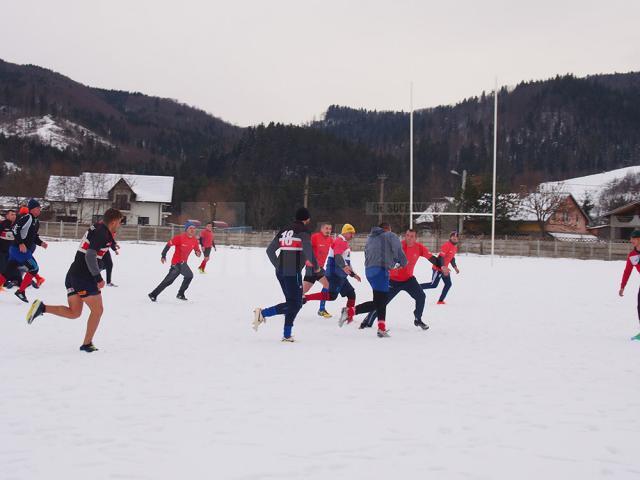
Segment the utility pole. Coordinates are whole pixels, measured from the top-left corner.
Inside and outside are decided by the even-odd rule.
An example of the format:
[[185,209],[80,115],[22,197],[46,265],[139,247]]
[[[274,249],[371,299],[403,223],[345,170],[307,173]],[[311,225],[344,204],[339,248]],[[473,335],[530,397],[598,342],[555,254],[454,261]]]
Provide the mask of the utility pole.
[[304,196],[303,207],[308,208],[309,185],[309,177],[308,173],[305,177],[304,194]]
[[380,182],[379,189],[379,201],[378,220],[378,224],[382,224],[382,216],[384,197],[384,184],[385,180],[389,177],[385,174],[379,174],[377,178]]

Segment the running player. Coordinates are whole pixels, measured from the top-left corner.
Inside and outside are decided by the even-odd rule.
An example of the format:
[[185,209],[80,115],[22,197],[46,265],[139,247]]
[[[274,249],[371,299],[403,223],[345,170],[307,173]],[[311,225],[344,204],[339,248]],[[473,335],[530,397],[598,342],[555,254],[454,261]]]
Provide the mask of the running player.
[[[280,230],[276,235],[266,250],[269,259],[275,268],[275,273],[285,297],[285,302],[266,308],[255,308],[254,313],[253,328],[257,331],[259,326],[266,321],[266,318],[277,315],[285,315],[282,342],[295,342],[292,332],[295,319],[302,306],[303,300],[301,271],[305,266],[318,269],[313,262],[313,255],[309,232],[307,226],[310,222],[310,213],[304,206],[296,211],[295,220],[291,225]],[[275,253],[279,250],[279,254]]]
[[[444,305],[446,296],[452,286],[451,275],[444,270],[439,268],[434,265],[432,268],[432,277],[431,282],[420,284],[421,288],[426,289],[435,289],[438,285],[441,279],[444,281],[444,287],[437,303],[439,305]],[[442,267],[447,267],[451,265],[458,275],[460,272],[456,264],[455,256],[457,252],[457,245],[459,241],[458,233],[454,231],[449,235],[449,240],[442,245],[438,256],[442,258]]]
[[[624,294],[624,290],[630,277],[632,271],[634,267],[640,272],[640,229],[636,229],[631,234],[630,240],[633,247],[632,251],[628,255],[623,274],[619,294],[622,298]],[[640,288],[638,294],[637,312],[639,321],[640,321]],[[632,338],[632,340],[640,340],[640,333]]]
[[0,283],[0,291],[5,287],[10,288],[15,284],[19,285],[22,279],[20,273],[14,263],[9,269],[9,249],[14,243],[13,227],[16,221],[16,214],[15,210],[8,210],[5,214],[5,218],[0,223],[0,274],[4,274],[6,281],[5,279],[4,285]]
[[373,291],[373,300],[357,305],[353,313],[347,309],[343,309],[339,324],[341,327],[345,321],[350,323],[354,315],[376,311],[378,316],[378,326],[377,337],[390,337],[386,327],[386,306],[388,302],[389,284],[389,271],[394,268],[407,266],[407,260],[400,241],[397,235],[393,234],[389,224],[385,222],[376,227],[372,228],[365,247],[365,273]]
[[329,281],[329,292],[322,291],[318,293],[305,295],[305,301],[319,300],[320,301],[333,301],[340,295],[347,298],[347,306],[342,310],[351,313],[350,319],[343,320],[340,326],[346,321],[349,323],[352,321],[356,297],[356,293],[353,287],[348,281],[348,277],[354,277],[359,283],[361,280],[360,276],[353,271],[350,257],[351,251],[349,242],[352,240],[356,232],[355,228],[350,224],[345,224],[341,230],[341,234],[335,238],[329,250],[327,261],[326,275]]
[[205,229],[201,231],[199,237],[199,241],[204,253],[204,257],[198,269],[200,273],[205,273],[205,269],[206,265],[210,258],[210,253],[212,248],[217,251],[214,240],[213,223],[210,221],[205,224]]
[[161,254],[161,263],[165,264],[167,253],[171,247],[176,247],[171,262],[171,266],[168,274],[162,281],[148,296],[154,302],[162,291],[173,283],[180,274],[184,277],[176,298],[186,301],[185,293],[193,278],[193,273],[187,263],[190,254],[193,250],[196,256],[200,257],[201,253],[196,236],[196,227],[194,223],[187,221],[184,227],[185,231],[181,234],[177,235],[166,244]]
[[[333,243],[331,235],[332,231],[332,224],[324,222],[320,226],[319,231],[311,235],[311,243],[315,260],[316,260],[319,270],[314,272],[313,269],[307,268],[303,282],[303,293],[306,294],[317,280],[323,287],[321,292],[325,293],[329,291],[329,283],[324,268],[329,251]],[[327,318],[332,318],[331,314],[325,309],[326,300],[321,300],[318,315]]]
[[[388,304],[399,293],[403,291],[407,292],[415,301],[414,317],[414,325],[426,330],[430,327],[422,321],[422,316],[424,308],[426,295],[414,275],[414,269],[417,262],[421,257],[425,258],[437,268],[441,268],[442,259],[432,254],[427,247],[417,241],[417,232],[413,229],[408,229],[402,242],[402,249],[407,259],[407,265],[404,267],[390,270],[390,275],[388,299]],[[361,329],[372,327],[374,322],[377,317],[377,311],[370,312],[360,325]],[[448,268],[444,266],[444,270],[448,273]]]
[[40,300],[34,301],[27,315],[27,321],[30,325],[35,318],[45,313],[71,319],[78,318],[82,313],[85,303],[90,310],[85,336],[80,350],[89,353],[99,350],[93,345],[93,338],[99,325],[104,309],[100,290],[106,285],[100,273],[99,263],[114,243],[114,235],[119,227],[123,216],[119,210],[113,209],[108,209],[103,216],[102,221],[91,226],[85,234],[76,253],[75,258],[66,275],[65,284],[67,291],[68,306],[60,305],[46,305]]
[[20,217],[13,226],[14,245],[9,248],[9,262],[4,272],[0,272],[0,285],[4,284],[7,278],[2,274],[17,266],[17,268],[24,267],[27,271],[18,290],[14,293],[20,300],[26,303],[28,302],[25,291],[32,283],[34,278],[38,287],[44,283],[45,279],[39,275],[39,267],[33,255],[37,245],[45,249],[49,246],[47,243],[41,240],[38,234],[39,226],[39,222],[38,218],[41,212],[41,207],[38,201],[34,199],[30,199],[28,203],[28,213]]

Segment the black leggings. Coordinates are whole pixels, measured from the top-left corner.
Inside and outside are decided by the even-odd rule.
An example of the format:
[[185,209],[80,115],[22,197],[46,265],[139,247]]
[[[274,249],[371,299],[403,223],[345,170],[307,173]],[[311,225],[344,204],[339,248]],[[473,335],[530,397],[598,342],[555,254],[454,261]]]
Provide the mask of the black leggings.
[[373,292],[373,301],[364,302],[360,304],[355,307],[355,314],[368,313],[373,311],[377,311],[378,319],[380,321],[384,321],[386,317],[386,308],[388,301],[388,292],[384,292],[375,290]]
[[103,257],[103,265],[106,271],[106,281],[108,284],[111,283],[113,266],[113,263],[110,252],[107,252]]

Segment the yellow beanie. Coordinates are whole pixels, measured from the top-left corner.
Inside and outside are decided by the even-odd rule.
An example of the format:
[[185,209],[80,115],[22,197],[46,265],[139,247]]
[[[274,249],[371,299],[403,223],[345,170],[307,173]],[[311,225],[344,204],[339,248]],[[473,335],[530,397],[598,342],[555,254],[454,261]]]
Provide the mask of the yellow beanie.
[[341,234],[350,233],[356,233],[355,229],[352,225],[347,223],[348,224],[344,224],[341,231]]

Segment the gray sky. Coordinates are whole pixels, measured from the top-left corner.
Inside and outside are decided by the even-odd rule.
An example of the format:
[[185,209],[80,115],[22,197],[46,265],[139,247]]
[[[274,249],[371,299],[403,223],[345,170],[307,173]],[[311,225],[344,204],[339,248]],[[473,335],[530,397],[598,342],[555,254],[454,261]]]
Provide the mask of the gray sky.
[[40,0],[1,1],[0,58],[17,63],[31,63],[50,68],[88,85],[141,92],[176,99],[198,107],[235,124],[243,126],[272,121],[302,123],[319,117],[331,103],[373,109],[409,110],[409,81],[414,81],[414,105],[422,107],[451,103],[492,89],[496,74],[501,84],[513,85],[522,80],[541,79],[564,73],[586,74],[640,70],[640,0],[575,1],[459,0],[454,2],[423,0],[370,1],[262,0],[207,1],[187,0]]

